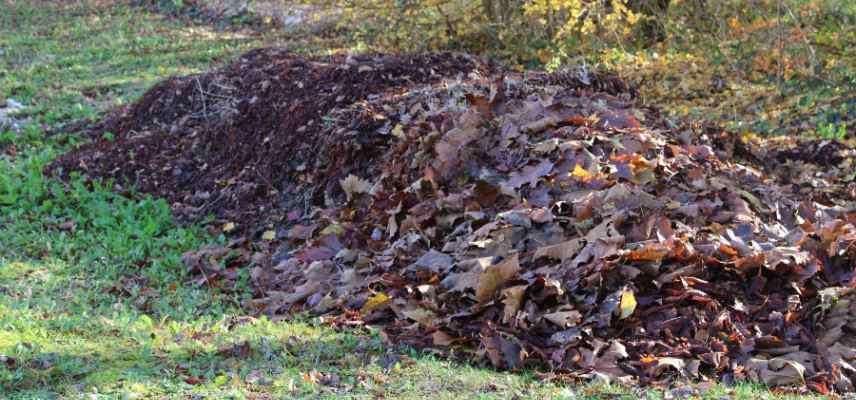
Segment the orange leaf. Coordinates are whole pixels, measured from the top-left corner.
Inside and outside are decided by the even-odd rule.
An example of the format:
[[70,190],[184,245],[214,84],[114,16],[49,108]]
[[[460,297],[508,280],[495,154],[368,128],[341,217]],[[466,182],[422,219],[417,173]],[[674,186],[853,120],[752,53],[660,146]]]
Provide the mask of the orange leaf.
[[658,360],[656,357],[652,356],[645,356],[640,359],[640,361],[643,363],[647,364],[651,364],[657,361]]

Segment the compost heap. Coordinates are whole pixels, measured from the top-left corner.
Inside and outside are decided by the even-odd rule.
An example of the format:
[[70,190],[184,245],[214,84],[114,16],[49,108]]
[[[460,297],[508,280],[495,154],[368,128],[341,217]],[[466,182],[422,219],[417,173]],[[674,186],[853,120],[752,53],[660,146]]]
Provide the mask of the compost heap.
[[278,314],[307,311],[328,316],[333,323],[377,325],[390,341],[485,362],[506,370],[535,366],[547,376],[644,384],[667,384],[676,380],[749,380],[822,392],[854,390],[856,306],[852,292],[856,259],[853,186],[840,179],[852,164],[852,150],[835,142],[787,142],[756,146],[751,139],[700,126],[677,127],[641,104],[617,77],[579,69],[556,74],[512,73],[465,55],[446,53],[406,56],[331,57],[307,60],[274,48],[251,52],[229,66],[203,74],[169,80],[154,87],[140,101],[110,115],[90,129],[95,138],[112,131],[114,140],[98,140],[61,158],[53,168],[135,183],[141,191],[168,198],[179,216],[217,215],[216,226],[234,239],[230,248],[209,247],[184,256],[197,284],[230,288],[240,268],[250,268],[256,299],[246,305],[261,313]]

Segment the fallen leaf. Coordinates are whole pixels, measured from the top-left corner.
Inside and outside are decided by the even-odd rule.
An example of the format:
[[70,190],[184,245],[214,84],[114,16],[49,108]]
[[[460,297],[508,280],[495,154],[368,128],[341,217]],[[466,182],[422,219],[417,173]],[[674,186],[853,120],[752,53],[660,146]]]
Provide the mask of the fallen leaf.
[[450,335],[442,331],[438,330],[432,334],[432,340],[434,345],[441,346],[448,346],[454,343],[454,338]]
[[775,386],[796,385],[805,385],[805,375],[806,367],[802,364],[796,361],[783,358],[775,358],[768,360],[753,358],[748,361],[747,366],[756,378],[767,385]]
[[582,319],[582,315],[579,311],[573,310],[567,311],[559,311],[551,313],[545,314],[544,318],[556,325],[562,328],[567,328],[575,325],[579,323]]
[[518,255],[517,253],[513,253],[497,264],[486,268],[480,275],[478,281],[478,286],[476,289],[476,299],[480,302],[484,302],[491,299],[498,290],[512,277],[520,270]]
[[572,176],[579,178],[583,180],[587,180],[592,178],[592,174],[583,168],[582,167],[581,165],[577,164],[571,173]]
[[523,360],[526,358],[527,354],[518,344],[495,333],[494,335],[482,337],[482,344],[484,345],[486,353],[492,364],[497,368],[504,368],[514,370],[521,368],[523,364]]
[[414,264],[415,267],[423,268],[436,273],[444,273],[449,271],[453,265],[453,257],[433,249],[431,249],[420,257]]
[[383,293],[378,293],[368,299],[361,309],[361,313],[366,314],[378,308],[383,305],[387,304],[391,299],[390,297]]
[[513,189],[516,189],[526,184],[533,188],[536,186],[541,178],[551,173],[554,165],[550,160],[542,160],[539,164],[524,167],[522,171],[512,173],[508,181],[508,185]]
[[534,255],[535,260],[546,257],[562,261],[572,258],[578,254],[585,244],[586,241],[579,239],[572,240],[553,245],[540,247],[536,251]]
[[637,307],[637,303],[633,291],[629,289],[625,288],[622,293],[620,302],[619,307],[620,312],[619,319],[625,319],[631,316]]
[[503,316],[503,322],[508,323],[513,320],[514,317],[518,310],[522,307],[524,294],[528,285],[518,285],[502,290],[502,300],[504,305]]
[[367,180],[363,179],[352,174],[350,174],[344,179],[339,182],[343,190],[346,194],[348,201],[352,200],[357,194],[364,194],[369,192],[371,185]]
[[261,237],[263,240],[270,241],[274,240],[276,236],[276,232],[273,230],[268,230],[264,232]]
[[235,223],[231,222],[228,222],[224,224],[222,228],[223,231],[228,233],[234,230],[236,226]]

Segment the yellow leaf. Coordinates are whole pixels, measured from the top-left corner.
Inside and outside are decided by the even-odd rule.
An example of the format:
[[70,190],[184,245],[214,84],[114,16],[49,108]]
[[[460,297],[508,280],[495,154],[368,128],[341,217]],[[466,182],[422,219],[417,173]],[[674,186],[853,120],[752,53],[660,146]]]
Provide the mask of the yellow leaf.
[[384,293],[378,293],[367,300],[365,304],[361,307],[361,313],[366,314],[377,308],[382,305],[390,301],[392,299]]
[[577,164],[571,174],[571,175],[582,179],[586,179],[591,178],[591,174],[586,170],[583,168],[578,164]]
[[332,234],[338,236],[340,236],[345,233],[345,230],[343,226],[339,224],[333,223],[324,228],[320,233],[321,236]]
[[235,228],[235,224],[232,222],[228,222],[223,225],[222,230],[225,232],[230,232],[234,230]]
[[266,230],[262,235],[262,239],[267,241],[271,241],[275,239],[276,233],[274,230]]
[[637,304],[634,293],[630,289],[625,289],[622,294],[620,302],[620,314],[619,319],[625,319],[632,315],[636,308]]

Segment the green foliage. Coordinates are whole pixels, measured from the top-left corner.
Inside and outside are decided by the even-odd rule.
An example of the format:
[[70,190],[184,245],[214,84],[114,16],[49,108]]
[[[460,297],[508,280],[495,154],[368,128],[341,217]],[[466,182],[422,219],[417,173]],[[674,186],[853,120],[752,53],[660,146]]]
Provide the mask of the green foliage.
[[818,129],[818,134],[821,138],[829,140],[835,140],[842,141],[846,139],[846,123],[842,123],[838,125],[831,123],[827,123],[829,124],[821,125]]

